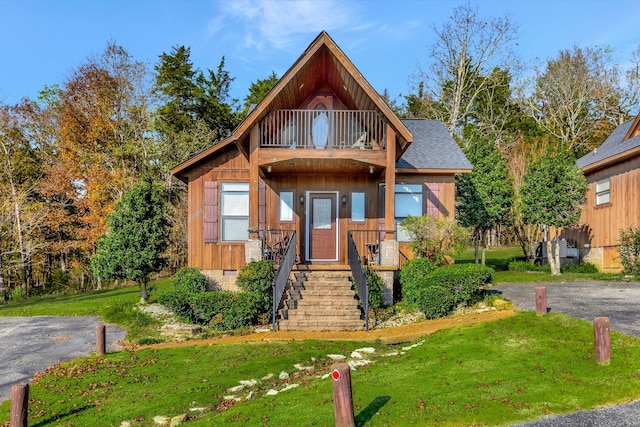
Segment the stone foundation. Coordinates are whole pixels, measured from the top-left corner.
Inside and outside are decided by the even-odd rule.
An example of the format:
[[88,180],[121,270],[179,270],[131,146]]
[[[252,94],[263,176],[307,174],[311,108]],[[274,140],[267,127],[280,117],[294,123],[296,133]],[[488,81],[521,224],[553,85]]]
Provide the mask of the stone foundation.
[[237,272],[226,272],[222,270],[201,270],[201,273],[209,278],[209,290],[219,289],[223,290],[234,291],[234,292],[239,291],[239,289],[236,284]]

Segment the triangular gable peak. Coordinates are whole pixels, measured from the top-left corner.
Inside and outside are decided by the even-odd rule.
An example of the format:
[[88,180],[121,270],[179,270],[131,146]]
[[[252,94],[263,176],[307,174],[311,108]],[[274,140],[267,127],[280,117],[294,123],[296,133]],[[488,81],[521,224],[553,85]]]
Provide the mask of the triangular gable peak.
[[[368,110],[378,112],[394,130],[396,134],[396,161],[414,139],[409,131],[381,97],[325,31],[322,31],[264,98],[235,130],[225,143],[234,142],[245,156],[249,159],[251,129],[272,111],[279,110],[304,108],[313,97],[320,93],[330,94],[348,110]],[[222,147],[213,146],[171,170],[174,175],[179,174],[185,169],[207,158]]]
[[308,100],[319,92],[331,92],[348,110],[376,110],[382,115],[398,134],[398,157],[412,140],[411,134],[386,103],[325,31],[322,31],[261,102],[252,111],[243,123],[236,129],[238,141],[246,142],[247,133],[253,124],[262,119],[272,110],[281,109],[294,109],[303,107]]
[[638,135],[640,135],[640,114],[638,114],[635,119],[633,123],[629,129],[623,140],[625,141],[634,137]]

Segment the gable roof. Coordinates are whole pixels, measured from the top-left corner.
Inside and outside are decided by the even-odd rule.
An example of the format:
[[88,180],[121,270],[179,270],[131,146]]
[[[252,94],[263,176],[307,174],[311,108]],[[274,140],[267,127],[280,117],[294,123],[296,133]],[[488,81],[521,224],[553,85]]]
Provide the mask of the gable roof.
[[[629,120],[617,126],[601,146],[592,152],[578,159],[576,163],[585,173],[599,169],[626,159],[640,153],[640,136],[634,130],[638,125],[638,120],[639,116],[634,119]],[[630,136],[635,133],[637,136]]]
[[415,119],[403,119],[402,121],[413,135],[413,142],[404,153],[396,164],[396,169],[407,169],[417,171],[427,170],[457,172],[470,172],[472,168],[471,164],[450,134],[443,123],[437,120]]
[[[318,91],[328,86],[349,110],[375,110],[385,118],[388,124],[396,131],[397,141],[396,153],[399,157],[412,141],[412,135],[383,99],[375,90],[326,32],[323,30],[256,107],[251,110],[248,115],[232,133],[230,137],[223,141],[225,146],[229,141],[234,141],[243,154],[248,158],[249,146],[249,132],[253,126],[264,118],[271,110],[297,108]],[[183,173],[191,166],[207,158],[221,148],[215,145],[170,170],[173,175]]]

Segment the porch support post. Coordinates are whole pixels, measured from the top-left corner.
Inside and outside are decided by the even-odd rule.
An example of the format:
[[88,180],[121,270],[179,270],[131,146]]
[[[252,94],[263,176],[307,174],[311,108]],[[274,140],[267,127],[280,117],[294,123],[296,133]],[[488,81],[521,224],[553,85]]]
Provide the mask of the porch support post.
[[250,207],[249,212],[249,228],[252,230],[258,230],[259,216],[258,198],[259,190],[259,160],[258,156],[259,152],[259,130],[257,124],[253,126],[250,132],[249,168],[249,177],[250,181],[249,196]]
[[389,231],[395,229],[395,190],[396,176],[395,172],[396,154],[396,132],[387,124],[387,139],[386,143],[387,157],[387,162],[385,172],[385,181],[386,185],[385,190],[385,205],[384,209],[385,217],[385,230],[387,230],[385,239],[393,240],[393,234]]

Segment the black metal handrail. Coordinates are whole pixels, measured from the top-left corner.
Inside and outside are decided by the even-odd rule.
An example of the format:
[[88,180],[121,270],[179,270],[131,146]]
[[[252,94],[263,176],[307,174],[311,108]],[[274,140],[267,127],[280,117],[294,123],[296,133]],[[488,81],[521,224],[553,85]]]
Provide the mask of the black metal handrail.
[[351,232],[350,230],[348,233],[348,261],[352,274],[354,280],[356,284],[363,309],[365,318],[365,330],[368,331],[369,323],[369,319],[368,314],[369,310],[368,293],[369,288],[368,285],[368,280],[363,267],[359,253]]
[[284,250],[283,256],[273,280],[272,284],[273,292],[273,302],[272,325],[273,332],[276,330],[277,313],[278,307],[279,307],[294,264],[296,260],[296,238],[294,230],[288,243]]

